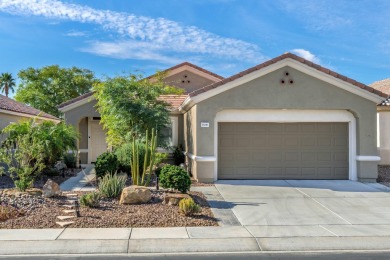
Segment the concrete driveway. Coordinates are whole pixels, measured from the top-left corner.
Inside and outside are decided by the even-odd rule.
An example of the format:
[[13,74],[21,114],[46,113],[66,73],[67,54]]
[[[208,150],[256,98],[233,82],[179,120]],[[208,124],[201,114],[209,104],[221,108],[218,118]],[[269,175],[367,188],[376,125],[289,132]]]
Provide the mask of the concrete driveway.
[[218,181],[215,186],[224,199],[230,206],[241,225],[249,227],[248,230],[258,236],[272,237],[289,236],[381,236],[390,236],[390,197],[389,188],[378,184],[366,184],[347,180],[343,181],[267,180],[249,180],[247,181]]

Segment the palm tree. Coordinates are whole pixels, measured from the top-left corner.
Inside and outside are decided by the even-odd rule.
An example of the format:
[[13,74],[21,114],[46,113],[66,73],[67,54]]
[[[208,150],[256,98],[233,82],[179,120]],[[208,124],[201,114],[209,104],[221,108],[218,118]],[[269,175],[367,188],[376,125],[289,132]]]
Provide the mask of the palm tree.
[[0,90],[8,97],[9,91],[10,89],[13,93],[14,92],[14,88],[15,84],[14,78],[13,78],[11,73],[2,73],[0,76]]

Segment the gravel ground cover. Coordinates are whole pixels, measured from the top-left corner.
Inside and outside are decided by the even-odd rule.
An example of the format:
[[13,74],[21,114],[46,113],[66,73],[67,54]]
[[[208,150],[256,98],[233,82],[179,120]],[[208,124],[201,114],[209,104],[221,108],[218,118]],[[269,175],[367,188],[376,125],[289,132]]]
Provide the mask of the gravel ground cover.
[[[179,207],[162,204],[165,193],[164,191],[157,191],[151,188],[152,194],[152,199],[149,203],[134,205],[121,205],[117,199],[113,199],[101,198],[99,208],[94,208],[80,207],[80,217],[72,219],[76,222],[67,227],[74,228],[98,228],[121,227],[164,227],[187,226],[216,226],[217,223],[203,194],[198,192],[189,192],[189,194],[196,202],[202,206],[202,211],[191,217],[187,217],[179,213]],[[60,215],[69,215],[62,212],[66,208],[62,206],[68,198],[65,196],[61,196],[53,198],[42,198],[37,191],[30,190],[29,193],[24,193],[18,192],[12,189],[0,190],[0,199],[4,205],[12,206],[21,213],[19,217],[0,222],[0,228],[14,229],[29,228],[60,228],[55,222],[60,220],[55,218]],[[75,192],[80,195],[85,192]]]
[[378,177],[377,182],[389,187],[390,187],[390,166],[386,165],[388,166],[379,165],[381,166],[378,166]]

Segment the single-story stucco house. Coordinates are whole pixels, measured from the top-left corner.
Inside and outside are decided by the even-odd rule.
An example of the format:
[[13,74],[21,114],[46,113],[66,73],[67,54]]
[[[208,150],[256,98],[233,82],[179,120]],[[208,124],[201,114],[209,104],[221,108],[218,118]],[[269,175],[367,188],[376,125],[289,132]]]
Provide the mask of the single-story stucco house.
[[[377,165],[379,160],[377,148],[376,115],[377,107],[387,96],[386,94],[290,53],[287,53],[225,79],[190,63],[183,63],[167,70],[165,82],[184,88],[187,95],[162,97],[172,104],[172,119],[171,130],[172,145],[182,144],[185,150],[188,166],[195,179],[206,182],[212,182],[219,179],[344,179],[374,182],[377,177]],[[75,126],[82,135],[78,145],[81,163],[93,163],[98,155],[107,149],[104,132],[99,122],[100,117],[95,108],[96,100],[88,93],[58,106],[65,116],[66,122]]]
[[[13,122],[17,122],[21,120],[35,117],[39,120],[50,120],[56,122],[60,122],[60,119],[56,117],[24,104],[16,101],[3,95],[0,95],[0,130],[1,130]],[[4,136],[0,136],[0,141],[3,141]]]
[[[390,97],[377,106],[377,131],[378,129],[377,138],[377,143],[379,155],[381,158],[379,164],[384,165],[390,165]],[[382,80],[370,84],[370,86],[390,96],[390,78]]]

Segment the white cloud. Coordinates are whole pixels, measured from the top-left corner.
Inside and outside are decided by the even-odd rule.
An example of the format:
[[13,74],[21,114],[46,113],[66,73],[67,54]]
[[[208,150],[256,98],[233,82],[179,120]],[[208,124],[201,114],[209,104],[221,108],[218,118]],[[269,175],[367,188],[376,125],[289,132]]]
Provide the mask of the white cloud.
[[67,33],[64,35],[71,37],[79,37],[86,36],[86,33],[85,32],[77,31],[71,31]]
[[149,60],[155,60],[163,63],[170,64],[175,64],[180,62],[181,60],[171,57],[167,55],[163,55],[163,50],[157,46],[147,42],[129,41],[111,42],[107,42],[97,41],[91,43],[88,47],[79,49],[80,51],[90,53],[97,54],[95,55],[110,57],[120,59],[126,59]]
[[[250,61],[260,61],[265,60],[257,45],[236,39],[222,37],[193,26],[184,26],[176,22],[162,18],[154,18],[113,11],[99,10],[86,6],[62,2],[57,0],[4,0],[0,2],[0,11],[16,15],[31,15],[44,17],[59,20],[65,20],[86,23],[96,24],[101,26],[107,31],[116,33],[123,38],[117,42],[112,43],[104,42],[96,42],[84,50],[92,53],[119,58],[120,57],[136,58],[137,57],[147,58],[148,56],[152,59],[165,57],[160,52],[182,53],[208,55],[221,58]],[[123,55],[127,51],[133,51],[133,53]],[[147,47],[146,51],[142,48]],[[136,55],[135,52],[141,52]]]
[[319,64],[321,63],[320,59],[309,51],[304,49],[292,49],[291,52],[305,59],[314,63]]

